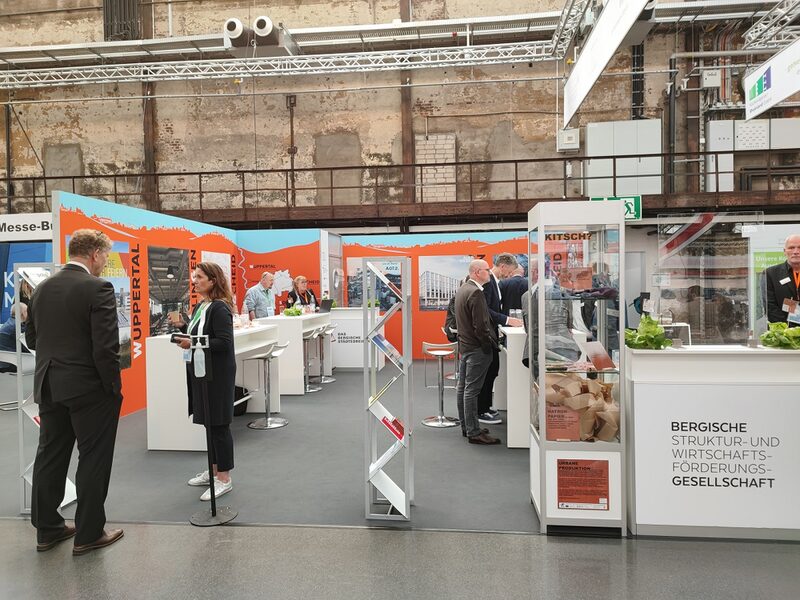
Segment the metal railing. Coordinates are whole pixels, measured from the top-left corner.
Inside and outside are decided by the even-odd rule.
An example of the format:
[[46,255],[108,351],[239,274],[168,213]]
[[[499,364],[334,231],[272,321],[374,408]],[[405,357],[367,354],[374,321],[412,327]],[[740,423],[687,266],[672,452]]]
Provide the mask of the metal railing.
[[[778,156],[797,154],[790,152],[748,151],[589,157],[561,156],[552,158],[399,165],[373,165],[285,169],[239,170],[59,176],[33,175],[0,179],[0,212],[34,212],[50,210],[51,191],[61,190],[169,213],[198,212],[201,219],[219,219],[218,211],[240,210],[239,217],[221,220],[248,220],[248,212],[257,209],[287,210],[326,207],[466,203],[474,206],[481,202],[498,201],[577,199],[592,196],[600,196],[713,194],[717,199],[729,192],[743,192],[756,183],[768,198],[778,189],[800,189],[800,170],[775,161]],[[669,179],[674,181],[675,194],[667,194]],[[714,168],[723,163],[733,164],[731,168]]]

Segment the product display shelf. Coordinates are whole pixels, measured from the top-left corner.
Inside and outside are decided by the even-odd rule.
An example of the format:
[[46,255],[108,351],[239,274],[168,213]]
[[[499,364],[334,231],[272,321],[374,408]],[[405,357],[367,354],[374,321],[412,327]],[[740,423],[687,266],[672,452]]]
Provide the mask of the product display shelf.
[[[529,276],[532,290],[527,308],[530,364],[530,494],[544,533],[577,528],[589,528],[625,535],[627,531],[624,401],[620,375],[624,370],[624,357],[620,352],[624,332],[618,307],[624,296],[624,205],[618,201],[538,203],[529,213]],[[582,319],[592,336],[588,342],[576,333],[572,325]]]
[[[364,348],[365,430],[365,515],[367,519],[382,520],[410,520],[414,494],[413,479],[413,422],[411,400],[412,378],[411,321],[411,271],[409,258],[364,258],[362,271]],[[383,334],[387,321],[398,318],[402,319],[402,352],[398,350]],[[387,288],[396,302],[382,315],[370,307],[378,305],[379,290]],[[386,472],[393,465],[392,460],[402,456],[402,487]],[[398,372],[379,388],[377,378],[378,372],[385,362]],[[401,403],[395,415],[389,407],[389,401],[397,402],[397,396],[387,393],[398,384],[402,385]],[[400,285],[389,279],[386,272],[400,273]],[[396,475],[401,466],[395,461],[392,473]]]

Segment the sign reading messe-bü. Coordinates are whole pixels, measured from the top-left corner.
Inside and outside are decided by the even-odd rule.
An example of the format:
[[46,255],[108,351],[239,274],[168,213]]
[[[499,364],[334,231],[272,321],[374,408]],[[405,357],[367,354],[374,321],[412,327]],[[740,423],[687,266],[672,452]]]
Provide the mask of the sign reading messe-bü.
[[757,116],[800,90],[800,38],[776,55],[745,78],[746,110],[746,120]]

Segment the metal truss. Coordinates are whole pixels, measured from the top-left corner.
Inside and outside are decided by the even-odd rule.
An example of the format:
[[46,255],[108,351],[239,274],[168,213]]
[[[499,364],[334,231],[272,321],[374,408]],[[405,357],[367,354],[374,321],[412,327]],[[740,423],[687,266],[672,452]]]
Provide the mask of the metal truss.
[[298,75],[315,75],[420,69],[426,68],[459,67],[553,60],[550,41],[463,47],[306,56],[295,56],[241,59],[172,62],[25,70],[0,71],[0,89],[9,90],[28,88],[146,81],[165,81]]
[[551,51],[555,59],[560,59],[564,57],[577,32],[579,26],[587,9],[591,4],[593,0],[568,0],[562,12],[557,26],[552,39],[552,47]]
[[800,0],[780,0],[771,10],[751,27],[744,35],[745,49],[773,48],[786,46],[800,36],[800,27],[789,27],[800,15]]

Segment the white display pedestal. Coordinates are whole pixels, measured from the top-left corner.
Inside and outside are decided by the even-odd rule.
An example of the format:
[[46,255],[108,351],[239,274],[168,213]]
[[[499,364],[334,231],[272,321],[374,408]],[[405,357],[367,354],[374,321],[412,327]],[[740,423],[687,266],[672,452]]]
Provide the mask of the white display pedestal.
[[[186,367],[181,349],[175,344],[170,342],[170,334],[146,338],[147,403],[147,450],[173,450],[206,451],[205,427],[195,425],[187,413],[188,401]],[[236,384],[252,390],[259,387],[257,364],[251,363],[243,370],[242,359],[261,353],[266,344],[284,341],[278,338],[278,328],[271,325],[257,325],[252,327],[234,330],[234,342],[237,367]],[[280,358],[271,362],[272,399],[271,408],[275,413],[280,411]],[[253,392],[248,404],[248,412],[263,413],[265,409],[264,391]]]
[[[291,317],[280,315],[254,320],[255,324],[277,325],[281,343],[289,342],[289,345],[281,356],[280,383],[281,393],[285,395],[304,395],[304,364],[303,333],[331,323],[330,313],[312,313]],[[332,355],[330,337],[325,340],[324,354],[325,356],[324,375],[331,375]],[[316,376],[320,374],[317,356],[317,341],[310,344],[310,352],[312,359],[312,366],[311,375]]]
[[507,448],[530,448],[530,394],[529,390],[530,376],[529,370],[522,364],[522,357],[526,341],[526,335],[524,327],[510,327],[500,326],[500,332],[506,339],[506,346],[501,349],[499,375],[495,382],[494,405],[497,409],[506,410],[507,430]]
[[[331,344],[332,349],[331,354],[332,364],[334,368],[362,370],[364,366],[363,349],[364,338],[363,325],[363,309],[359,307],[349,307],[347,308],[333,308],[330,313],[331,323],[337,325],[332,337]],[[382,353],[378,355],[379,369],[385,367],[385,357]],[[379,332],[384,336],[384,328],[382,327]]]
[[634,534],[653,535],[800,540],[800,514],[797,510],[797,499],[800,494],[797,461],[800,451],[797,423],[800,418],[800,351],[734,346],[693,346],[659,351],[627,349],[628,426],[632,440],[629,446],[628,459],[632,480],[629,490],[630,529]]

